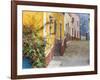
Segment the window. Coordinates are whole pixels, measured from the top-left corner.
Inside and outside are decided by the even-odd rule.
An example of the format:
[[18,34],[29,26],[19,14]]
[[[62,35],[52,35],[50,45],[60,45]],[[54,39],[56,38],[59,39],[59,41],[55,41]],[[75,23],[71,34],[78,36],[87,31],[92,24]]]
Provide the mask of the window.
[[50,24],[49,28],[50,32],[49,30],[51,36],[51,32],[52,22],[52,16],[49,16]]
[[72,37],[73,35],[73,27],[72,29]]
[[62,24],[60,22],[60,41],[62,37],[62,33],[61,35],[62,31]]
[[54,20],[54,34],[56,34],[56,27],[57,25],[56,20]]
[[68,24],[67,22],[66,27],[65,29],[67,30],[65,30],[67,34],[68,32],[69,34],[69,22]]
[[74,23],[74,18],[72,16],[72,23]]

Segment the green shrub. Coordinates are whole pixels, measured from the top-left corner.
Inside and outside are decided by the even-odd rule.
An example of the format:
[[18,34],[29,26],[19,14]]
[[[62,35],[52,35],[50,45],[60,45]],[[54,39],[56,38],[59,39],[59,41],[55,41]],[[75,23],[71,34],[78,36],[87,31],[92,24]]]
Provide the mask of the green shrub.
[[37,32],[30,27],[25,27],[24,25],[23,30],[23,56],[26,56],[30,58],[32,62],[32,66],[37,68],[44,67],[45,67],[46,63],[45,65],[45,53],[44,55],[45,48],[44,41],[42,37],[40,37],[37,33],[39,32]]

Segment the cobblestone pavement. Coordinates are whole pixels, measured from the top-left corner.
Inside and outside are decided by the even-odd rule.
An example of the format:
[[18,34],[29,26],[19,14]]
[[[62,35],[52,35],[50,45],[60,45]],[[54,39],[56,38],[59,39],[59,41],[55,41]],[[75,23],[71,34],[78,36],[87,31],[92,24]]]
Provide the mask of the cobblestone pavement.
[[67,47],[63,56],[54,56],[53,59],[48,66],[49,67],[57,67],[72,66],[78,66],[89,65],[89,41],[71,41]]

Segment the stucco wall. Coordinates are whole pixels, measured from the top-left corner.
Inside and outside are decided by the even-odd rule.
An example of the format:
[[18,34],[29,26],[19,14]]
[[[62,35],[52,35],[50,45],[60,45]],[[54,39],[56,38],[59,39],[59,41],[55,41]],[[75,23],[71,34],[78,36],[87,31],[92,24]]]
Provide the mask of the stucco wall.
[[[23,24],[25,27],[32,27],[32,28],[35,31],[35,30],[38,30],[38,32],[37,32],[39,36],[43,37],[43,28],[42,27],[43,27],[43,12],[32,12],[32,11],[23,11],[23,19],[22,19],[23,21],[22,20]],[[24,27],[23,28],[24,28]],[[39,29],[39,30],[38,30]]]

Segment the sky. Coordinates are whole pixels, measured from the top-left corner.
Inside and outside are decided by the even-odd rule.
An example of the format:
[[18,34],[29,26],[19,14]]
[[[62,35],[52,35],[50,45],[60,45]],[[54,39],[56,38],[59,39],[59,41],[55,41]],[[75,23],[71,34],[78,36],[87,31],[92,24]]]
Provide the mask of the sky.
[[[90,28],[89,23],[90,15],[86,13],[81,13],[79,14],[80,20],[80,27],[81,35],[84,36],[85,36],[88,31],[89,33],[89,26]],[[88,35],[89,35],[89,34],[88,33]]]

